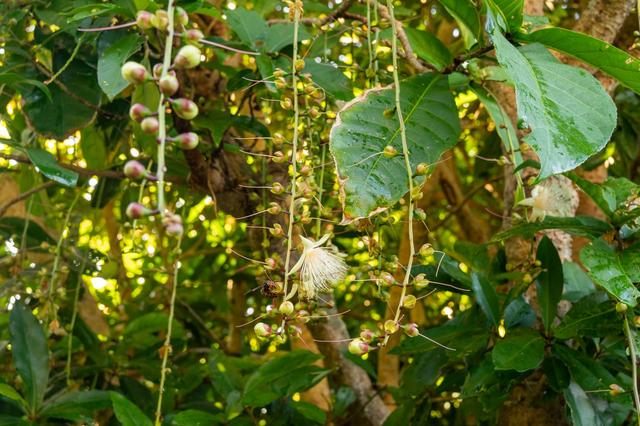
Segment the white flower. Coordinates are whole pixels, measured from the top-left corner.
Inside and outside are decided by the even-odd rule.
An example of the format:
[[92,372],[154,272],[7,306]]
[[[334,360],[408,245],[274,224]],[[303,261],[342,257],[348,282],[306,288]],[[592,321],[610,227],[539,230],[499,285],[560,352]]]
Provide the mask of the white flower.
[[520,201],[520,205],[532,207],[530,218],[531,221],[543,220],[545,216],[564,217],[574,216],[578,203],[578,197],[569,179],[563,176],[554,176],[547,179],[533,188],[530,197]]
[[301,293],[308,298],[314,298],[316,293],[327,292],[331,291],[331,286],[345,277],[347,271],[347,267],[343,259],[335,249],[327,247],[321,247],[329,240],[329,235],[324,235],[320,240],[314,241],[301,236],[303,247],[303,251],[298,261],[290,270],[288,274],[293,274],[300,270]]

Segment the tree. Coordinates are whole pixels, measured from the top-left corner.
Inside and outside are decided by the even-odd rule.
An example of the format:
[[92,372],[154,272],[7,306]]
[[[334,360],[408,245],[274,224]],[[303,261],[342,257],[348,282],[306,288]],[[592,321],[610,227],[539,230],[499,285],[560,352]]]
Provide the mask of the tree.
[[627,424],[639,422],[636,311],[640,273],[639,99],[640,62],[635,56],[636,2],[511,0],[395,2],[390,0],[220,2],[216,0],[8,1],[0,5],[0,231],[4,244],[0,247],[2,370],[0,374],[0,423],[13,424],[411,424]]

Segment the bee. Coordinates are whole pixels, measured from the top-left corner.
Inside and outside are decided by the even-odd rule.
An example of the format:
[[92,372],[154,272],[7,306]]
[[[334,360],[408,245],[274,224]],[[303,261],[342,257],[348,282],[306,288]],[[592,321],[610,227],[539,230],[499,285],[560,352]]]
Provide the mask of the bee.
[[283,283],[271,280],[267,280],[261,285],[260,290],[262,295],[268,298],[275,298],[279,296],[283,291]]

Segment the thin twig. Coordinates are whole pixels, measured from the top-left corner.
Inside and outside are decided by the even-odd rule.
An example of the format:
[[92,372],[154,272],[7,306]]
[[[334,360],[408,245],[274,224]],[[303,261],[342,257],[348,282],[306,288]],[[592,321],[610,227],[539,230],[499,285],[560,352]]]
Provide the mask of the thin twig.
[[42,190],[52,186],[57,183],[53,181],[49,181],[42,184],[31,189],[26,191],[13,199],[9,200],[0,207],[0,217],[2,217],[10,207],[19,202],[24,200],[34,194]]
[[639,426],[640,426],[640,393],[638,387],[637,357],[636,352],[635,341],[629,324],[629,320],[628,316],[625,316],[625,326],[630,352],[632,364],[633,391],[636,410],[637,422]]

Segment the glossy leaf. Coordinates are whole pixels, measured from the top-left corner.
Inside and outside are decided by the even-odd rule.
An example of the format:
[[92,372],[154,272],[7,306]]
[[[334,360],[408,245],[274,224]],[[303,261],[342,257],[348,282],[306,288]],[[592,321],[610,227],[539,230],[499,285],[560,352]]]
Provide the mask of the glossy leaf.
[[640,93],[640,60],[624,51],[604,41],[585,34],[562,28],[542,28],[529,34],[518,34],[517,39],[526,42],[537,42],[558,51],[571,56],[597,68],[614,78],[637,93]]
[[328,371],[312,364],[321,357],[308,351],[299,350],[290,352],[272,359],[263,364],[247,381],[242,399],[244,404],[252,406],[263,406],[281,397],[295,393],[311,387],[327,375]]
[[93,420],[93,414],[98,410],[111,407],[110,393],[106,391],[94,390],[90,391],[77,391],[64,394],[50,401],[46,402],[41,411],[41,415],[49,418],[63,419],[80,422],[85,422]]
[[116,392],[110,392],[110,396],[116,418],[124,426],[151,426],[152,422],[139,408],[124,396]]
[[172,426],[210,426],[224,423],[226,419],[220,414],[214,414],[198,410],[190,409],[176,414],[172,419]]
[[304,71],[310,73],[315,84],[325,91],[330,96],[343,101],[351,100],[353,97],[353,91],[351,82],[335,64],[319,62],[306,58]]
[[268,29],[266,21],[255,11],[249,11],[243,8],[238,8],[234,10],[229,10],[225,12],[230,26],[238,36],[243,43],[256,49],[260,49],[264,44],[264,36]]
[[[73,60],[65,71],[58,77],[57,81],[66,87],[66,91],[56,84],[48,85],[51,95],[51,100],[38,88],[34,88],[21,92],[24,100],[23,109],[32,128],[41,135],[61,140],[77,130],[86,126],[93,120],[96,114],[96,109],[100,103],[100,93],[94,71],[90,66],[80,60]],[[55,69],[60,69],[68,59],[57,54],[54,58]]]
[[121,67],[128,58],[140,49],[144,40],[137,33],[127,35],[116,41],[102,52],[98,57],[97,70],[98,83],[103,92],[107,95],[110,100],[116,96],[130,84],[121,76]]
[[[340,113],[331,131],[330,140],[331,151],[335,159],[340,182],[345,221],[370,216],[393,205],[407,193],[408,180],[402,154],[389,159],[382,154],[386,145],[394,146],[398,152],[402,153],[399,124],[394,109],[394,88],[388,87],[369,91],[347,104]],[[412,168],[421,163],[434,164],[443,152],[455,144],[460,131],[458,116],[453,98],[448,89],[447,81],[437,74],[427,73],[413,77],[401,82],[401,104],[403,111]]]
[[[428,63],[435,66],[439,71],[451,64],[453,60],[453,56],[447,47],[433,34],[425,30],[420,30],[406,27],[405,31],[408,41],[416,55]],[[378,37],[383,39],[390,40],[393,34],[392,28],[388,28],[379,32]]]
[[519,296],[506,306],[504,310],[504,324],[507,329],[518,326],[525,327],[532,327],[536,319],[536,314],[530,304],[526,302],[523,296]]
[[582,388],[577,383],[572,382],[569,386],[563,393],[568,406],[570,410],[572,424],[576,426],[604,426],[605,424],[603,420],[599,414],[588,396]]
[[48,178],[61,184],[71,187],[75,187],[78,179],[78,174],[59,165],[55,158],[51,153],[39,148],[30,148],[26,150],[26,152],[29,158],[42,174]]
[[[620,328],[614,306],[610,300],[606,300],[606,296],[602,293],[595,295],[586,297],[575,303],[569,311],[562,319],[561,323],[553,327],[553,333],[556,338],[561,339],[568,339],[581,336],[596,337],[604,337],[615,332]],[[605,296],[605,301],[601,296]]]
[[42,404],[47,387],[49,375],[49,353],[46,338],[41,325],[32,313],[30,309],[21,302],[17,302],[13,307],[10,317],[9,326],[11,338],[13,361],[17,371],[24,384],[26,401],[31,412],[36,412]]
[[17,73],[9,72],[2,72],[0,75],[0,85],[6,85],[10,87],[15,87],[19,88],[20,85],[35,86],[45,94],[50,101],[51,99],[51,93],[49,89],[45,84],[40,81],[34,79],[30,79],[23,75]]
[[583,248],[580,254],[580,260],[587,269],[590,276],[595,282],[606,290],[618,300],[632,307],[636,306],[638,298],[640,294],[625,271],[618,253],[606,243],[600,239],[594,241]]
[[498,326],[500,318],[500,310],[497,295],[494,287],[487,279],[477,274],[473,273],[471,275],[472,288],[479,304],[484,313],[494,326]]
[[515,370],[519,372],[523,372],[537,368],[541,364],[544,357],[544,353],[545,341],[539,333],[531,329],[522,328],[508,332],[506,336],[502,339],[497,341],[492,352],[492,357],[494,365],[497,370]]
[[562,296],[563,290],[563,272],[561,260],[553,243],[547,236],[543,236],[537,250],[537,260],[541,262],[542,271],[536,279],[538,301],[545,330],[549,330],[556,316],[557,306]]
[[594,283],[580,265],[574,262],[566,261],[563,264],[563,276],[564,280],[563,293],[563,298],[571,302],[577,302],[582,298],[596,291]]
[[16,402],[22,407],[27,408],[28,406],[24,398],[20,395],[16,389],[9,385],[4,383],[0,383],[0,396],[7,398]]
[[[264,51],[271,53],[276,53],[284,48],[293,44],[293,31],[294,23],[283,23],[281,24],[274,24],[268,28],[264,35],[264,45],[263,47]],[[298,42],[310,39],[311,35],[306,30],[303,25],[298,28]]]
[[560,217],[553,217],[547,216],[540,222],[528,222],[516,225],[506,230],[499,232],[493,236],[493,241],[501,241],[516,236],[532,236],[539,231],[550,229],[559,229],[571,234],[591,238],[596,238],[604,234],[613,230],[610,224],[590,216]]
[[96,170],[104,169],[107,165],[107,150],[105,144],[105,140],[104,136],[95,126],[91,126],[82,130],[81,134],[80,145],[84,159],[85,159],[88,168]]
[[496,7],[504,18],[508,28],[507,27],[508,32],[515,32],[522,26],[524,14],[523,15],[524,5],[524,0],[490,0],[488,3]]
[[602,149],[609,140],[616,125],[616,109],[610,97],[595,78],[584,70],[563,64],[559,61],[540,44],[532,44],[518,48],[514,47],[494,26],[490,33],[495,46],[497,59],[515,84],[518,115],[524,126],[531,131],[524,139],[536,152],[540,159],[541,167],[540,178],[544,179],[550,175],[571,170]]
[[[481,29],[480,16],[476,7],[470,0],[438,0],[447,11],[470,35],[473,39],[478,40],[480,37]],[[467,47],[469,47],[471,43],[467,43]]]

